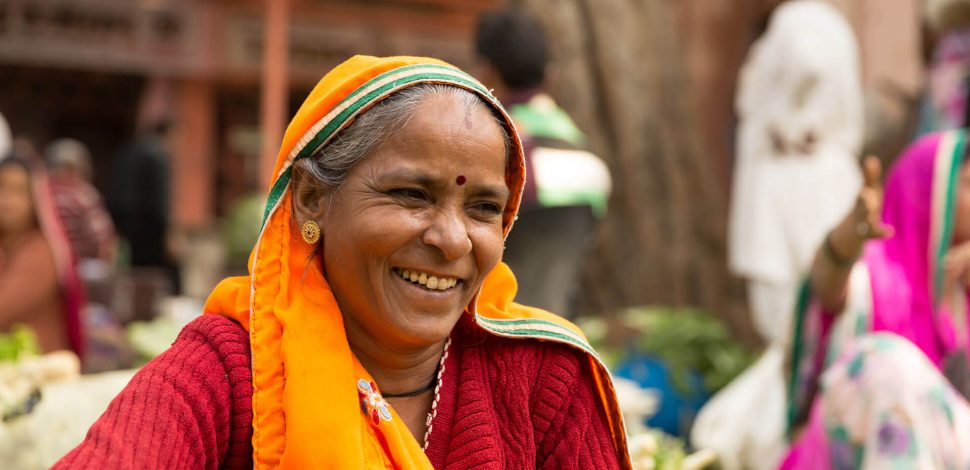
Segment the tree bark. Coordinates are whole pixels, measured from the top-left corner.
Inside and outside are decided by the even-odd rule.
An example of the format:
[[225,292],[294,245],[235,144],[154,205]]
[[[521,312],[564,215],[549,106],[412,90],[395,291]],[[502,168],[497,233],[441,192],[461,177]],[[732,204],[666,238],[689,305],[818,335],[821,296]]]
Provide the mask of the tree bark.
[[587,134],[590,150],[601,156],[612,169],[613,187],[608,214],[601,222],[585,276],[582,311],[608,314],[635,305],[694,306],[722,317],[738,337],[750,345],[758,342],[747,313],[743,285],[728,273],[726,259],[727,184],[717,166],[722,165],[704,152],[692,114],[688,80],[677,31],[676,0],[522,0],[509,2],[530,11],[543,22],[554,55],[549,72],[549,91]]

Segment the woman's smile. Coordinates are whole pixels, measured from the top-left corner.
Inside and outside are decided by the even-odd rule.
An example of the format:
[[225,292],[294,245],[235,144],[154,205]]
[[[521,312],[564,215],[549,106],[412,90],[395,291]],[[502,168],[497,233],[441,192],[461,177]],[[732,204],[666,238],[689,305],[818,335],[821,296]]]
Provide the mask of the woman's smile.
[[415,269],[397,268],[393,268],[392,272],[404,280],[411,284],[433,292],[445,292],[454,288],[461,282],[461,278],[444,275],[440,275],[425,271]]
[[391,282],[387,294],[399,299],[392,303],[413,312],[419,312],[423,315],[450,317],[455,310],[463,311],[465,299],[464,285],[460,278],[432,274],[428,272],[411,269],[394,268],[390,270]]

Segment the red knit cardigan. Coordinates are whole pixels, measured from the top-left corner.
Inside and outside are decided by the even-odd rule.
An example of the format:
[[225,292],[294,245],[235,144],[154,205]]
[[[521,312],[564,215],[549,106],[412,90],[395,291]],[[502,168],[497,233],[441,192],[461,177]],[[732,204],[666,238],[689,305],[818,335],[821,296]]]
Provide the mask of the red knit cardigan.
[[[611,469],[620,468],[604,413],[596,403],[590,366],[581,353],[559,344],[501,338],[485,333],[464,318],[455,328],[444,375],[438,411],[426,453],[436,469]],[[252,383],[248,334],[240,325],[218,315],[204,315],[187,325],[171,348],[141,369],[89,431],[83,442],[60,460],[54,468],[170,469],[181,468],[252,468]]]

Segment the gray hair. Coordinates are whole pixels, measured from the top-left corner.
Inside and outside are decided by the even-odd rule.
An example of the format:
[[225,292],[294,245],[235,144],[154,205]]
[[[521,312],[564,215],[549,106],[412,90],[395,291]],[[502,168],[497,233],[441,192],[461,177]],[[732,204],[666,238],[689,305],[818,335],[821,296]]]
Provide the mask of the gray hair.
[[374,150],[390,136],[405,127],[420,105],[429,97],[441,95],[449,95],[458,98],[465,107],[482,106],[489,110],[502,131],[505,147],[506,162],[508,161],[511,145],[509,132],[504,120],[493,107],[476,94],[463,88],[441,84],[425,83],[406,88],[391,95],[357,116],[355,121],[339,133],[325,146],[317,150],[310,156],[296,162],[295,166],[312,176],[314,180],[325,188],[338,188],[345,180],[350,170],[360,161]]

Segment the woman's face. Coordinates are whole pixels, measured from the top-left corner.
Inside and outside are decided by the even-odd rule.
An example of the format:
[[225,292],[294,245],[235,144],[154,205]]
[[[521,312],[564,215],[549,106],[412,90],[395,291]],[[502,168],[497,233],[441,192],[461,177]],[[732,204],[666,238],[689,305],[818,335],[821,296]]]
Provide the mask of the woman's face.
[[7,235],[20,233],[29,229],[34,223],[34,211],[30,191],[29,173],[24,168],[14,164],[8,164],[0,168],[0,234]]
[[502,215],[510,193],[505,181],[505,141],[500,127],[487,109],[478,105],[465,106],[454,95],[440,94],[427,97],[404,127],[359,162],[350,172],[344,184],[324,197],[320,219],[326,275],[344,315],[348,335],[362,334],[389,347],[410,348],[432,345],[444,340],[491,270],[500,259],[503,249]]

